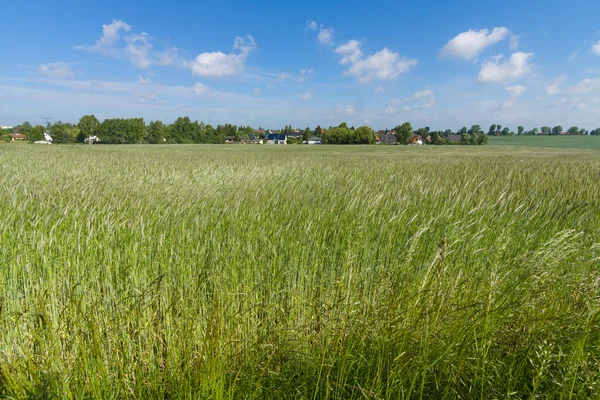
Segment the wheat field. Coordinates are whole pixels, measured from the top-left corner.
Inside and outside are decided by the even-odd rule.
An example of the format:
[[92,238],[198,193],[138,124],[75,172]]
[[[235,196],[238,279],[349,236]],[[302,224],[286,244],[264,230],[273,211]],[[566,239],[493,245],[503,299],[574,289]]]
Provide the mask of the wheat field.
[[60,146],[0,145],[0,398],[20,398],[359,399],[446,398],[599,398],[600,392],[600,153],[592,151],[523,149],[504,147],[437,146],[419,148],[404,146]]

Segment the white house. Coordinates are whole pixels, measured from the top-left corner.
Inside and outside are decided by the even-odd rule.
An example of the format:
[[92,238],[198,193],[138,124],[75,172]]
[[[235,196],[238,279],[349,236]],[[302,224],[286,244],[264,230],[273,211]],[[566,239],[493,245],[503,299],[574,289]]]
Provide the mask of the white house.
[[318,137],[315,136],[308,139],[308,144],[311,145],[318,144],[322,144],[322,139]]
[[33,143],[38,144],[52,144],[52,138],[48,132],[44,132],[44,140],[36,141]]

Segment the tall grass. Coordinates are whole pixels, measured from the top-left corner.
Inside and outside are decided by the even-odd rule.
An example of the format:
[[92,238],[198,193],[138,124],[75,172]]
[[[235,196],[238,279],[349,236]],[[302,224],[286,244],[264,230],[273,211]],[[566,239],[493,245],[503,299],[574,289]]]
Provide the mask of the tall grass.
[[3,146],[0,155],[0,395],[12,398],[174,398],[249,399],[272,398],[326,399],[471,398],[594,398],[600,396],[600,158],[597,153],[508,149],[339,147],[143,146],[121,147]]

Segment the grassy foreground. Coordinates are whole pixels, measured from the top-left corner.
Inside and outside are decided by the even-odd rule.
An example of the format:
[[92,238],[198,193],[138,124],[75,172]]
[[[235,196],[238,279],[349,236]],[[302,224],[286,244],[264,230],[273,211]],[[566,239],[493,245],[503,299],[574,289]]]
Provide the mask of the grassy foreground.
[[416,148],[371,146],[344,147],[274,146],[3,146],[0,153],[0,398],[166,398],[257,399],[264,398],[331,399],[468,398],[598,398],[600,392],[600,154],[592,152],[458,146]]
[[590,150],[600,150],[600,136],[585,136],[514,136],[510,137],[494,136],[489,136],[488,142],[492,145],[513,146],[540,147],[545,148],[585,149]]

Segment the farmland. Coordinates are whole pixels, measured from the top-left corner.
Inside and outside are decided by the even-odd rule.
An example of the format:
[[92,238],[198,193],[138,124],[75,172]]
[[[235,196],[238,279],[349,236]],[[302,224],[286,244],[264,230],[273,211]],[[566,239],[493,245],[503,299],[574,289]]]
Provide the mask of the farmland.
[[514,136],[510,137],[502,136],[489,136],[489,144],[493,145],[512,146],[540,147],[541,148],[564,148],[577,149],[600,150],[600,136],[586,136],[582,135],[572,136],[543,136]]
[[0,396],[50,398],[359,398],[363,399],[552,397],[593,398],[600,396],[600,159],[599,152],[494,146],[228,146],[224,145],[142,146],[62,146],[4,145],[0,151]]

